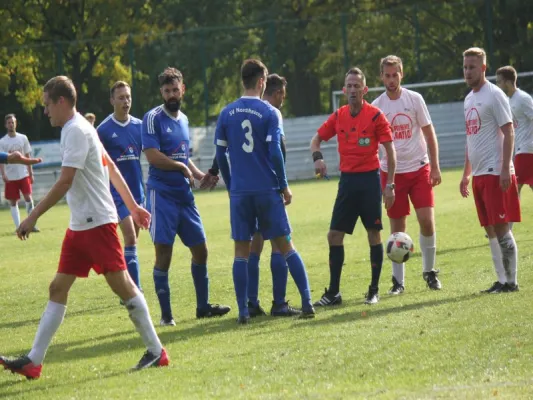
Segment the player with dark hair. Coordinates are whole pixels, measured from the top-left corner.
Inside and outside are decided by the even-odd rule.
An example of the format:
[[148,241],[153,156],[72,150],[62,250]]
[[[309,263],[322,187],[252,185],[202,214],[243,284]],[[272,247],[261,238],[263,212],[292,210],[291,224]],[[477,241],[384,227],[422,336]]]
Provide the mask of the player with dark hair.
[[[255,233],[259,232],[264,240],[271,240],[282,253],[299,290],[302,301],[302,311],[300,316],[305,318],[314,317],[315,312],[311,302],[311,297],[307,274],[303,261],[294,247],[290,236],[291,230],[285,207],[291,202],[292,196],[286,179],[283,156],[280,148],[281,124],[277,110],[271,105],[261,100],[266,84],[268,71],[265,65],[258,60],[250,59],[243,62],[241,74],[244,93],[242,97],[225,107],[219,117],[215,134],[216,156],[221,172],[230,194],[230,208],[232,236],[235,242],[235,256],[233,266],[233,277],[239,312],[238,324],[247,324],[253,311],[254,303],[249,307],[249,264],[251,240]],[[225,152],[229,153],[231,172]]]
[[147,112],[143,118],[142,133],[142,148],[150,165],[147,183],[147,207],[152,213],[150,232],[155,248],[156,258],[153,273],[154,282],[162,313],[160,325],[175,325],[170,302],[170,290],[168,280],[168,272],[170,267],[175,237],[179,236],[184,245],[188,247],[192,255],[191,268],[197,299],[196,317],[201,318],[225,315],[231,310],[229,306],[209,304],[209,281],[207,269],[208,250],[202,222],[194,201],[194,196],[191,189],[195,178],[200,180],[205,176],[189,158],[190,139],[188,118],[180,109],[185,89],[181,72],[174,68],[166,68],[158,77],[163,104]]
[[327,168],[320,150],[320,143],[337,136],[341,175],[339,187],[328,234],[330,278],[330,283],[324,294],[314,306],[331,306],[341,304],[340,279],[344,261],[344,247],[343,242],[345,234],[352,234],[359,217],[367,232],[370,249],[371,281],[365,300],[366,305],[378,303],[379,282],[383,260],[383,248],[380,232],[382,228],[382,209],[381,205],[382,191],[379,172],[378,145],[382,143],[387,154],[388,166],[388,174],[383,195],[386,208],[392,207],[395,198],[394,181],[396,158],[390,125],[384,115],[378,108],[367,103],[364,98],[368,90],[365,76],[359,68],[351,68],[345,75],[344,93],[349,103],[335,111],[318,130],[311,142],[311,150],[316,174],[322,177],[327,176]]

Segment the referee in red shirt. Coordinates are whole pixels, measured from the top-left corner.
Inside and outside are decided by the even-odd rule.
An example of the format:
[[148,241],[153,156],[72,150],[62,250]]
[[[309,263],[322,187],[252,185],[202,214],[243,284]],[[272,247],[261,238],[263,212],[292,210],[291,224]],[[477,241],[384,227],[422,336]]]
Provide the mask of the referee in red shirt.
[[341,176],[336,200],[333,211],[328,238],[329,247],[330,283],[329,287],[315,306],[329,306],[341,304],[340,280],[344,259],[344,249],[343,242],[345,234],[352,234],[358,217],[360,218],[367,232],[370,249],[370,256],[372,276],[365,304],[374,304],[379,301],[378,288],[383,260],[383,248],[380,232],[382,228],[382,211],[381,202],[382,194],[379,171],[378,145],[382,144],[388,156],[388,174],[387,181],[383,194],[383,200],[387,209],[393,205],[395,197],[394,186],[394,175],[396,164],[396,158],[390,126],[386,118],[378,108],[367,103],[363,98],[368,91],[365,75],[359,68],[352,68],[346,73],[344,89],[348,104],[338,109],[318,130],[311,142],[311,148],[316,174],[322,177],[327,176],[327,169],[320,148],[320,143],[337,136]]

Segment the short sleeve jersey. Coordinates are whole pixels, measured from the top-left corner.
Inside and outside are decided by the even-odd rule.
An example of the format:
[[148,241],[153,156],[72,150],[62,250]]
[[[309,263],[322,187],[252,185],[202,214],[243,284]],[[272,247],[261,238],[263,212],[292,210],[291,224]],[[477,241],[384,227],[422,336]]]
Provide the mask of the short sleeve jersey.
[[76,231],[88,230],[104,224],[118,222],[116,208],[110,191],[109,174],[105,157],[105,150],[94,127],[80,114],[76,113],[63,127],[61,131],[60,148],[62,167],[71,167],[77,169],[71,188],[67,192],[66,199],[71,211],[70,229]]
[[[510,105],[507,97],[502,90],[492,83],[487,81],[477,92],[471,91],[466,97],[464,103],[464,111],[466,127],[468,158],[472,166],[472,172],[474,176],[483,175],[500,175],[503,157],[503,141],[504,137],[500,127],[513,122]],[[511,173],[514,173],[514,167],[511,161]]]
[[350,173],[371,171],[379,168],[378,147],[379,143],[392,142],[392,135],[389,123],[383,114],[378,108],[363,101],[363,107],[357,116],[351,116],[349,105],[346,105],[340,108],[328,118],[318,130],[318,135],[322,140],[327,141],[337,135],[338,146],[338,150],[340,157],[340,171]]
[[[142,150],[141,131],[142,121],[132,116],[128,116],[128,120],[124,122],[117,121],[111,113],[97,128],[98,134],[106,150],[119,169],[127,184],[135,200],[141,204],[144,200],[144,192],[142,170],[140,162],[140,155]],[[111,191],[115,202],[122,202],[120,196],[112,184]]]
[[[418,93],[402,87],[400,96],[397,100],[392,100],[387,96],[386,92],[380,95],[372,104],[382,110],[391,125],[393,140],[397,158],[396,173],[407,173],[416,171],[429,162],[427,150],[427,144],[421,128],[432,124],[428,109],[422,96]],[[385,152],[380,166],[383,171],[387,172],[387,157]]]
[[279,189],[279,185],[270,154],[270,142],[279,143],[282,129],[278,114],[273,106],[257,97],[244,96],[225,107],[219,117],[215,133],[215,142],[217,146],[227,147],[228,151],[232,177],[230,190],[231,194],[247,194],[268,192]]
[[528,153],[533,153],[533,100],[531,96],[521,89],[517,89],[509,100],[513,117],[515,132],[515,154]]
[[[9,153],[17,151],[23,154],[23,155],[31,153],[31,147],[26,135],[17,132],[14,137],[10,137],[7,133],[0,141],[0,151]],[[28,167],[24,165],[14,164],[6,164],[4,168],[7,177],[10,181],[21,180],[28,176],[29,176]]]
[[[179,110],[177,118],[173,116],[162,106],[158,106],[145,114],[142,125],[142,145],[143,151],[153,148],[159,151],[172,160],[178,161],[188,165],[190,144],[189,123],[187,116]],[[189,179],[185,177],[181,171],[175,170],[166,170],[160,169],[153,165],[150,165],[147,183],[147,189],[152,189],[168,193],[174,196],[177,201],[184,203],[189,203],[194,201],[194,197],[191,190]]]

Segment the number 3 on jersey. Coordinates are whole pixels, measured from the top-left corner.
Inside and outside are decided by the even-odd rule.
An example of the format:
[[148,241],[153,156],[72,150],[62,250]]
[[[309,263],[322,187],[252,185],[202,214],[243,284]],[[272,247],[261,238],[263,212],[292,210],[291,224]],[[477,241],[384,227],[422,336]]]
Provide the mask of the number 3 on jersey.
[[247,143],[243,143],[242,148],[245,152],[250,153],[253,151],[254,145],[254,140],[252,134],[252,126],[250,120],[247,119],[242,122],[241,126],[245,132],[245,139],[249,142]]

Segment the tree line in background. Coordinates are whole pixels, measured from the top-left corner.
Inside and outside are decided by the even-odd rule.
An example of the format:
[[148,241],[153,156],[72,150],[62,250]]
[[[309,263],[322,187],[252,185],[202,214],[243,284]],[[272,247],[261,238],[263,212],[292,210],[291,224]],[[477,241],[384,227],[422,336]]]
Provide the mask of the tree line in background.
[[[287,103],[284,110],[286,116],[314,115],[331,112],[331,92],[342,87],[344,72],[352,65],[360,66],[366,74],[368,86],[379,86],[379,59],[388,54],[400,55],[404,61],[404,82],[445,80],[462,77],[462,50],[473,45],[484,47],[488,53],[490,73],[501,65],[512,64],[519,71],[533,71],[533,2],[520,0],[451,0],[447,1],[393,0],[212,0],[203,2],[195,0],[28,0],[1,3],[0,10],[2,29],[0,36],[0,113],[16,112],[21,130],[33,140],[57,138],[59,133],[50,127],[42,112],[40,88],[49,78],[60,73],[71,76],[79,92],[78,110],[95,113],[99,122],[112,111],[109,102],[109,86],[119,78],[132,83],[134,97],[133,114],[141,118],[146,111],[161,102],[156,77],[167,66],[175,66],[183,72],[187,89],[183,107],[193,125],[202,125],[214,122],[222,107],[240,94],[239,66],[245,58],[257,57],[263,60],[271,71],[285,76],[289,82]],[[423,92],[428,102],[461,100],[466,92],[463,85],[429,89]]]

